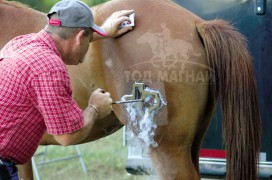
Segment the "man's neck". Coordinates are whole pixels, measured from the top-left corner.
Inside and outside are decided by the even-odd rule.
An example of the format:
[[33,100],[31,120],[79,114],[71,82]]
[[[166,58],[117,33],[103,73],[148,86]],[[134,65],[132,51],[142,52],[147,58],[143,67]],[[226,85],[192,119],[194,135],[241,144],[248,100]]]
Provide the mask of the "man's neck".
[[63,39],[57,35],[55,34],[49,33],[49,34],[52,38],[56,44],[56,46],[61,56],[61,57],[65,64],[68,64],[64,61],[69,58],[66,57],[69,55],[69,51],[71,48],[71,43],[73,42],[69,42],[72,40],[68,39],[68,40]]

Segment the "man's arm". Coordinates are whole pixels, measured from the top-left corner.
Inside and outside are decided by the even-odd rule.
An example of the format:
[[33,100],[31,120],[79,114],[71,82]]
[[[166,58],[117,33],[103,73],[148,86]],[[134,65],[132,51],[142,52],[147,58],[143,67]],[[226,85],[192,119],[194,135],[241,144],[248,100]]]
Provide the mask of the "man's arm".
[[105,91],[101,89],[97,89],[97,90],[93,92],[90,98],[89,102],[89,106],[87,106],[83,113],[84,123],[83,127],[80,129],[72,133],[58,135],[54,135],[55,140],[62,145],[66,146],[69,145],[77,144],[87,137],[87,136],[95,127],[94,128],[95,121],[99,121],[100,119],[105,117],[109,114],[110,114],[112,107],[112,100],[110,97],[110,93],[106,92]]
[[69,134],[55,135],[54,136],[55,140],[60,144],[64,146],[66,146],[76,144],[83,140],[93,128],[94,123],[98,116],[98,115],[93,108],[88,106],[84,111],[83,113],[84,121],[84,126],[79,130]]
[[72,98],[72,93],[69,78],[67,72],[57,71],[51,71],[49,72],[41,73],[33,79],[29,88],[31,93],[31,100],[35,103],[37,108],[41,113],[43,117],[48,133],[53,134],[56,141],[60,144],[65,146],[75,144],[81,142],[93,129],[94,124],[98,117],[103,118],[111,113],[112,107],[112,100],[109,93],[101,89],[98,89],[93,92],[89,100],[87,108],[83,112]]
[[98,40],[100,40],[106,38],[110,38],[117,37],[133,29],[134,28],[130,27],[120,28],[121,23],[125,21],[130,21],[128,17],[128,15],[129,15],[135,11],[131,10],[123,10],[114,13],[106,20],[102,26],[103,30],[104,28],[107,33],[107,36],[100,36],[99,34],[95,33],[94,32],[92,42]]
[[[118,130],[123,127],[123,123],[122,125],[114,113],[113,112],[110,114],[102,119],[100,119],[94,123],[92,130],[89,133],[81,142],[80,142],[76,144],[81,144],[90,142],[104,137],[112,134]],[[62,145],[56,141],[53,135],[51,135],[46,132],[43,137],[40,143],[40,145]]]

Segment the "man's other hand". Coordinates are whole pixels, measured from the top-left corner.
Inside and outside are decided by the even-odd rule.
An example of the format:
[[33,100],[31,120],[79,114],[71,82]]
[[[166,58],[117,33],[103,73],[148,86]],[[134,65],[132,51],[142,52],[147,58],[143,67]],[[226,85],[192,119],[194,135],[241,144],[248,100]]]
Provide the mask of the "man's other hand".
[[120,28],[121,23],[125,21],[130,21],[128,16],[134,12],[134,10],[121,10],[123,11],[118,11],[114,13],[106,20],[102,26],[102,28],[104,28],[107,33],[107,34],[106,38],[115,37],[119,36],[133,29],[132,27],[128,27]]

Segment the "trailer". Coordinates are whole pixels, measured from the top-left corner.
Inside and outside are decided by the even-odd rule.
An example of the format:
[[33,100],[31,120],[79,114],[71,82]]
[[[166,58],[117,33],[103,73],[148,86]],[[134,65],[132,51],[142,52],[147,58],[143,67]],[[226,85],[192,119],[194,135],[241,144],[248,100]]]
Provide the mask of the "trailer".
[[[206,20],[215,19],[223,19],[231,22],[248,40],[248,46],[254,61],[254,65],[257,82],[258,93],[262,120],[262,143],[260,155],[259,170],[259,177],[262,179],[268,179],[272,178],[272,145],[270,144],[272,141],[272,124],[270,120],[272,116],[272,85],[270,77],[270,73],[272,72],[272,0],[206,0],[202,1],[198,0],[175,0],[175,2]],[[220,108],[218,107],[205,138],[202,147],[200,154],[200,169],[202,177],[217,178],[224,178],[226,171],[226,155],[222,141],[222,125]],[[124,144],[128,146],[128,159],[126,168],[128,173],[133,174],[148,174],[147,171],[152,169],[151,166],[151,162],[145,149],[138,144],[126,142],[127,136],[131,136],[131,132],[128,128],[124,128]]]

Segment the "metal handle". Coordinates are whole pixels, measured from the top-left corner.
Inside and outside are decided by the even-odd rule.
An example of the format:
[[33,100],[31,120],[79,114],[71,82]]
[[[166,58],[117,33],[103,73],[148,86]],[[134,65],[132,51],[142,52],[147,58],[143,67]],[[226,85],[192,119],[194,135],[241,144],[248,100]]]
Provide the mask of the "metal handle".
[[265,15],[266,11],[266,6],[267,0],[255,0],[254,10],[257,15]]
[[131,100],[121,101],[117,101],[111,103],[113,104],[118,104],[129,103],[142,102],[145,100],[143,99],[136,99],[135,100]]

